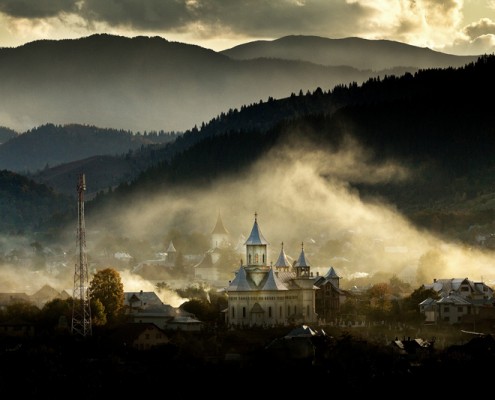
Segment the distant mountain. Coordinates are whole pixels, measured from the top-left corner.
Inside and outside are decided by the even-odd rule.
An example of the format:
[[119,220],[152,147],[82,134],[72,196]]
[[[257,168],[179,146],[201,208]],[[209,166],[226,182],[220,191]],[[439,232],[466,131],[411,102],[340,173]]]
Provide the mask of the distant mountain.
[[[237,60],[226,55],[196,46],[173,42],[157,37],[141,37],[129,38],[102,34],[71,40],[44,40],[32,42],[19,47],[0,49],[0,107],[2,111],[1,124],[22,132],[47,123],[58,125],[78,124],[128,130],[135,132],[154,131],[182,132],[212,119],[222,112],[272,98],[284,98],[294,93],[312,91],[319,87],[327,91],[338,84],[361,83],[372,76],[381,76],[415,71],[417,67],[403,66],[402,56],[395,58],[394,53],[400,45],[389,43],[382,44],[385,71],[362,69],[362,64],[340,63],[330,66],[308,62],[307,48],[296,60],[268,59]],[[467,58],[446,56],[440,65],[433,60],[427,65],[444,66],[449,59],[454,66],[466,62]],[[426,49],[418,50],[403,46],[418,56],[424,54],[421,58],[441,56]],[[364,42],[354,51],[363,52],[373,42]],[[317,39],[309,38],[315,44]]]
[[62,126],[57,126],[53,124],[47,124],[11,138],[0,146],[0,169],[5,169],[17,172],[32,173],[38,170],[45,169],[62,164],[98,155],[120,155],[150,144],[161,143],[174,140],[177,135],[167,134],[157,134],[143,135],[121,130],[99,128],[92,126],[74,124]]
[[351,66],[358,69],[365,70],[379,71],[401,67],[406,67],[419,69],[449,67],[459,67],[476,60],[479,56],[461,56],[451,55],[394,41],[384,40],[371,40],[353,37],[349,38],[333,39],[315,36],[288,36],[272,41],[255,41],[239,45],[220,52],[223,54],[237,60],[249,60],[263,58],[304,61],[327,66]]

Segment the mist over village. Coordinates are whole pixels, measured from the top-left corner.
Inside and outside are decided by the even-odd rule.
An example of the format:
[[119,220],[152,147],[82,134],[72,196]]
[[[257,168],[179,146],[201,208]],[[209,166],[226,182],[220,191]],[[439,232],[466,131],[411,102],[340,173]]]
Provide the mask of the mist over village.
[[[379,395],[392,386],[400,393],[424,394],[431,382],[486,385],[495,355],[495,190],[495,115],[486,96],[495,89],[494,20],[493,2],[401,2],[336,1],[295,3],[262,5],[256,13],[244,4],[228,4],[241,12],[235,17],[218,3],[193,2],[126,4],[81,1],[35,8],[23,3],[16,8],[0,1],[0,114],[0,388],[29,396],[81,392],[88,396],[155,395],[163,383],[169,391],[185,382],[189,394],[204,394],[204,389],[239,390],[252,383],[276,383],[278,394],[291,395],[312,385],[333,384],[351,395]],[[455,384],[448,384],[443,394],[459,394]]]
[[[139,266],[167,257],[167,247],[171,241],[181,255],[184,266],[183,274],[169,275],[174,265],[162,268],[163,278],[184,285],[195,283],[213,284],[198,278],[190,281],[194,267],[212,246],[210,236],[219,213],[229,233],[229,245],[236,254],[236,263],[225,270],[227,280],[215,283],[216,288],[224,287],[233,277],[239,262],[246,261],[244,242],[248,235],[256,211],[265,236],[269,240],[268,264],[276,262],[282,241],[287,254],[295,261],[303,244],[314,271],[324,275],[332,265],[344,280],[353,283],[357,278],[379,276],[382,280],[395,276],[415,288],[442,276],[455,277],[459,271],[473,280],[491,283],[494,278],[491,252],[476,242],[477,238],[473,233],[471,245],[458,241],[449,241],[411,225],[394,206],[378,198],[361,199],[348,183],[364,180],[375,182],[414,179],[414,172],[392,163],[378,167],[367,165],[365,152],[354,143],[334,154],[306,147],[301,150],[275,149],[245,173],[243,178],[234,180],[225,179],[216,183],[214,189],[186,188],[177,193],[162,193],[144,196],[125,208],[114,205],[96,215],[86,214],[86,240],[89,268],[93,272],[104,266],[114,267],[121,272],[125,289],[130,291],[148,288],[161,279],[159,274],[150,281],[143,279]],[[2,266],[7,276],[13,268],[12,279],[3,279],[4,290],[35,292],[46,282],[60,291],[72,288],[77,219],[65,226],[64,243],[48,243],[46,248],[34,238],[4,237],[2,243],[6,260],[13,258]],[[331,181],[322,177],[332,175]]]

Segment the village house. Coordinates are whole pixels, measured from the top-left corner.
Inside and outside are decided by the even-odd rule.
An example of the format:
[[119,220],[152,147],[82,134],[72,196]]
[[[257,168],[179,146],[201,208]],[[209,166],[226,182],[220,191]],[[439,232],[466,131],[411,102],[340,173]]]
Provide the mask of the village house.
[[488,308],[492,309],[494,301],[493,296],[493,289],[482,282],[477,282],[464,278],[454,278],[450,279],[434,279],[433,283],[424,285],[425,289],[431,289],[438,293],[439,299],[427,298],[419,304],[420,312],[425,315],[425,322],[430,324],[441,322],[451,324],[461,323],[466,316],[479,314],[482,309]]

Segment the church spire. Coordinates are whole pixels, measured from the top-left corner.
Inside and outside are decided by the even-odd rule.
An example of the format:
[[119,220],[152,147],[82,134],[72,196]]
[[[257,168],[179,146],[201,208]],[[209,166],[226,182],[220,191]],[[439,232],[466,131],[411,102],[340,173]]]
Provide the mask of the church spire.
[[211,234],[211,246],[213,249],[218,248],[225,248],[229,246],[229,233],[224,225],[221,217],[220,212],[218,212],[217,219],[215,226]]
[[284,244],[282,241],[281,246],[281,250],[278,258],[274,266],[278,269],[289,269],[291,265],[291,264],[284,250]]
[[296,269],[296,275],[299,276],[309,276],[310,274],[310,265],[306,258],[306,256],[304,250],[304,244],[302,241],[301,246],[301,252],[297,261],[294,266]]

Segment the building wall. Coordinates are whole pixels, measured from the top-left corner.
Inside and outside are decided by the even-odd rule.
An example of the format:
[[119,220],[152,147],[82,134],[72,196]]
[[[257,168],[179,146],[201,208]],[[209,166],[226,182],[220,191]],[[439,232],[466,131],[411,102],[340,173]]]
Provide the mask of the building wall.
[[[317,318],[314,306],[314,291],[310,290],[290,290],[286,291],[249,291],[229,292],[228,309],[226,317],[228,326],[242,326],[246,327],[255,326],[268,326],[287,325],[300,322],[311,323],[316,322]],[[254,311],[260,310],[262,312],[252,312],[254,306]]]
[[[242,291],[238,292],[229,292],[229,306],[227,319],[228,325],[245,326],[263,326],[286,325],[288,312],[297,304],[297,299],[291,299],[292,296],[288,296],[286,291]],[[263,312],[261,313],[252,313],[253,308],[257,303]]]

